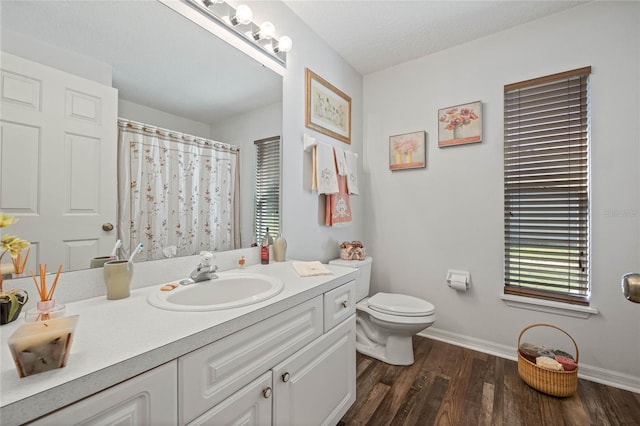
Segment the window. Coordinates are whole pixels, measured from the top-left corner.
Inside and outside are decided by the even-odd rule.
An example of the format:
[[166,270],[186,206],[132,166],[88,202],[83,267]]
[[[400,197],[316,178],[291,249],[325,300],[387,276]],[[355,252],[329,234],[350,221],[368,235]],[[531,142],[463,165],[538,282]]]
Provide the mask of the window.
[[505,250],[505,294],[510,294],[584,305],[589,304],[589,176],[588,157],[590,113],[589,86],[589,67],[504,86],[504,198]]
[[280,136],[259,140],[254,142],[256,147],[256,158],[255,169],[256,173],[254,202],[255,226],[255,241],[260,244],[268,226],[270,234],[275,237],[280,230]]

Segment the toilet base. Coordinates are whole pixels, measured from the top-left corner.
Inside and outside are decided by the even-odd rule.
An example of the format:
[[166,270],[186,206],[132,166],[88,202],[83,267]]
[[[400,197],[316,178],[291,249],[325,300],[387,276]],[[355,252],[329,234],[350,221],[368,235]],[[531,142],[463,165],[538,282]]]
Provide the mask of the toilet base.
[[413,345],[411,336],[388,336],[386,345],[379,344],[371,341],[361,342],[356,337],[356,350],[361,353],[389,364],[406,366],[414,363]]

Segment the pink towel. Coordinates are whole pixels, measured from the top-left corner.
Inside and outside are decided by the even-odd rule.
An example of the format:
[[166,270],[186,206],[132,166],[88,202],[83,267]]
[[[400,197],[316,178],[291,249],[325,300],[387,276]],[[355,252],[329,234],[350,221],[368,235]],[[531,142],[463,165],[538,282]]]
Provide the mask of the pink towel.
[[338,193],[334,194],[326,195],[325,225],[335,227],[347,226],[351,224],[352,219],[350,201],[347,189],[347,176],[338,175]]

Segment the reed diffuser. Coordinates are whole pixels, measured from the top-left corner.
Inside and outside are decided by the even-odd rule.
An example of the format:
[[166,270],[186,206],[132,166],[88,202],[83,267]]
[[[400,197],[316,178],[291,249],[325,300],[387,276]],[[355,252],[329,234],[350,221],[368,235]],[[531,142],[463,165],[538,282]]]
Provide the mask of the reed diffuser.
[[59,317],[64,316],[65,308],[65,304],[56,304],[53,297],[63,266],[61,263],[59,266],[53,283],[49,288],[47,285],[47,264],[39,264],[39,280],[37,280],[33,270],[30,271],[40,299],[37,303],[37,307],[33,308],[26,312],[26,321],[30,322],[37,321],[44,321]]
[[11,260],[14,268],[14,272],[15,276],[19,276],[23,274],[30,252],[30,248],[31,247],[27,248],[26,256],[22,257],[22,251],[18,252],[15,258],[12,257]]

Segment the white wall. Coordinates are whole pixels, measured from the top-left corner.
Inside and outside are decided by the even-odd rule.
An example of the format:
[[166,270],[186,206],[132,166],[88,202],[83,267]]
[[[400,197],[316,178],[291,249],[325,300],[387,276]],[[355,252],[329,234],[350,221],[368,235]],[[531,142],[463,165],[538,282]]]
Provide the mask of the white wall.
[[[277,36],[288,34],[293,40],[293,49],[288,55],[287,69],[284,78],[283,111],[283,172],[282,176],[283,206],[282,210],[283,234],[288,242],[287,257],[305,260],[317,260],[326,261],[339,256],[339,242],[346,240],[366,240],[364,233],[364,201],[370,195],[361,190],[361,196],[351,196],[352,214],[354,218],[352,226],[344,228],[331,228],[320,224],[319,209],[325,205],[320,203],[318,195],[304,188],[304,176],[309,164],[302,148],[302,137],[305,132],[327,143],[358,153],[360,169],[362,165],[363,141],[362,100],[362,77],[310,29],[280,1],[250,1],[245,3],[252,7],[255,22],[269,20],[275,24]],[[349,145],[305,128],[305,70],[306,66],[352,98],[352,141]]]
[[277,103],[240,115],[236,116],[213,125],[211,138],[232,144],[240,147],[240,199],[241,247],[249,247],[254,240],[254,228],[255,158],[256,151],[254,141],[282,135],[282,103]]
[[60,48],[54,45],[46,44],[39,40],[35,40],[20,34],[2,29],[1,50],[11,53],[15,55],[59,69],[81,77],[89,79],[105,85],[111,86],[112,82],[112,69],[110,65]]
[[[429,331],[504,348],[515,348],[519,332],[527,325],[538,322],[555,324],[570,333],[579,344],[581,364],[595,375],[610,376],[613,382],[627,382],[640,389],[640,307],[623,299],[620,288],[620,275],[640,268],[640,128],[638,124],[640,83],[640,4],[636,2],[595,2],[364,77],[365,179],[366,241],[374,260],[373,289],[407,293],[427,299],[437,307],[437,322]],[[581,67],[592,65],[592,260],[591,264],[592,304],[601,314],[583,319],[508,307],[500,298],[503,275],[503,85]],[[483,143],[439,149],[437,145],[437,109],[478,100],[483,102],[484,124]],[[388,168],[388,136],[423,129],[428,132],[427,169],[390,172]],[[458,293],[445,286],[447,268],[470,270],[473,284],[468,293]]]
[[204,138],[210,138],[211,129],[211,125],[186,118],[128,101],[123,99],[118,99],[118,117],[170,130]]

